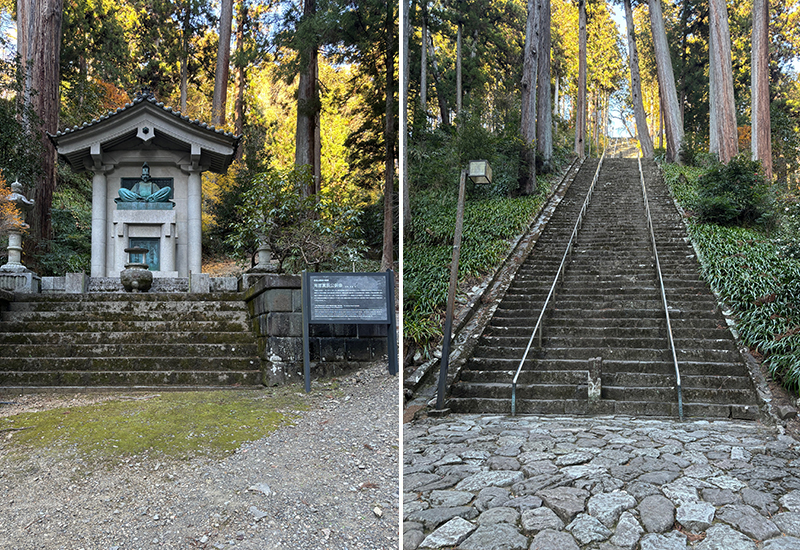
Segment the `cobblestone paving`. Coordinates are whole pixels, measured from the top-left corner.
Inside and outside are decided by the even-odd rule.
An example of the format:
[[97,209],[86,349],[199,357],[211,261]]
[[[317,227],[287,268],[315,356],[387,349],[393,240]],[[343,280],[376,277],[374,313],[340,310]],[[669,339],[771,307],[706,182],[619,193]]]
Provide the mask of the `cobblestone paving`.
[[800,442],[760,423],[721,421],[679,421],[612,417],[574,418],[453,415],[442,419],[424,418],[404,425],[403,508],[404,549],[439,548],[470,550],[705,550],[800,550]]

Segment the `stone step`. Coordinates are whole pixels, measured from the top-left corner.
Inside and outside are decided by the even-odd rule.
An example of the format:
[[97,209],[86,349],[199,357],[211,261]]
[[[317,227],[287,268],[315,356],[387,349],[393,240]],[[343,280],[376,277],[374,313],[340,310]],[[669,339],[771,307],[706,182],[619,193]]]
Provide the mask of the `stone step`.
[[211,371],[216,370],[220,372],[256,370],[260,367],[258,357],[202,357],[198,356],[182,357],[169,356],[165,357],[142,356],[136,357],[18,357],[5,359],[0,366],[1,372],[121,372],[193,371]]
[[[668,348],[665,314],[644,214],[638,167],[631,161],[615,161],[605,165],[556,295],[544,318],[543,349],[533,348],[519,377],[517,412],[568,414],[678,415],[674,365]],[[684,391],[686,415],[754,419],[756,407],[752,383],[714,298],[700,276],[697,260],[680,218],[662,182],[647,181],[660,258]],[[575,181],[526,261],[519,270],[453,389],[450,407],[459,412],[510,413],[510,385],[559,265],[591,175],[582,172]],[[588,402],[588,371],[590,359],[602,357],[602,399],[593,405]]]
[[174,304],[182,302],[238,302],[242,303],[244,294],[236,292],[192,293],[163,293],[151,292],[145,293],[103,292],[92,292],[83,294],[32,294],[18,295],[11,305],[27,304],[85,304],[114,302],[127,303],[157,303]]
[[[549,337],[575,338],[603,338],[607,337],[624,338],[650,338],[667,339],[666,321],[649,325],[629,326],[589,326],[577,324],[570,326],[547,324],[547,333]],[[673,339],[717,339],[728,340],[732,338],[726,327],[712,328],[683,328],[672,326]],[[484,331],[485,336],[529,338],[533,329],[529,325],[519,326],[498,326],[493,324]]]
[[[133,342],[146,342],[151,345],[158,344],[253,344],[252,334],[248,331],[222,332],[209,330],[203,331],[194,326],[195,330],[178,332],[169,330],[153,332],[133,331],[81,332],[70,331],[58,332],[39,332],[33,333],[25,331],[0,333],[0,339],[4,346],[10,347],[24,345],[52,346],[78,344],[86,345],[103,344],[127,344]],[[0,349],[0,355],[4,350]]]
[[246,304],[241,300],[195,300],[181,299],[173,301],[164,299],[154,300],[127,300],[118,298],[114,299],[82,299],[78,301],[52,300],[18,300],[10,303],[8,309],[12,312],[83,312],[88,311],[95,312],[99,311],[108,313],[149,311],[246,311]]
[[48,386],[82,387],[87,386],[216,386],[259,385],[264,383],[258,344],[252,331],[248,308],[239,293],[201,294],[149,294],[95,293],[82,295],[25,296],[13,301],[0,317],[0,356],[3,360],[0,369],[0,384],[7,387]]
[[245,311],[206,311],[202,310],[190,311],[149,311],[145,310],[126,312],[107,312],[99,311],[3,311],[0,320],[18,322],[75,322],[116,320],[121,321],[149,321],[156,318],[162,321],[204,321],[227,320],[231,321],[246,320],[250,317]]
[[[613,358],[603,360],[601,372],[611,374],[662,374],[670,376],[675,376],[674,365],[670,356],[669,360],[653,361],[643,361]],[[703,376],[707,377],[722,376],[749,377],[743,365],[722,361],[685,360],[679,362],[679,368],[682,376]],[[572,370],[587,371],[589,367],[589,361],[584,359],[539,359],[531,356],[525,363],[522,371],[550,370]],[[472,370],[485,372],[496,371],[517,371],[522,354],[517,357],[502,358],[494,357],[473,357],[465,364],[465,370]]]
[[4,389],[38,387],[156,387],[168,386],[170,390],[180,388],[250,386],[263,385],[263,375],[260,370],[236,370],[222,371],[218,369],[205,371],[199,370],[175,371],[171,370],[157,371],[50,371],[0,371],[0,384]]
[[[667,337],[626,337],[611,336],[593,337],[557,336],[545,330],[542,340],[542,350],[595,348],[600,349],[607,348],[612,350],[633,349],[644,348],[660,352],[668,348],[669,344]],[[711,339],[689,338],[672,338],[678,352],[688,349],[708,350],[722,350],[728,352],[739,353],[733,338],[717,338]],[[485,335],[480,339],[479,346],[488,348],[523,349],[528,345],[530,337],[530,333],[526,336]],[[534,344],[538,346],[538,335]]]
[[168,321],[156,320],[122,320],[42,321],[17,322],[11,321],[0,322],[0,333],[32,333],[53,332],[57,333],[96,332],[112,333],[117,332],[161,332],[165,333],[178,332],[241,332],[250,330],[250,324],[249,319],[236,319],[212,320],[172,320]]
[[146,358],[167,357],[187,359],[194,357],[225,359],[226,360],[238,357],[250,357],[258,355],[258,346],[251,340],[250,344],[238,343],[218,343],[214,344],[204,343],[120,343],[110,344],[96,343],[88,344],[78,343],[45,345],[33,344],[0,347],[0,356],[4,360],[13,362],[15,358],[57,358],[61,357],[80,358],[102,358],[106,357],[125,358]]

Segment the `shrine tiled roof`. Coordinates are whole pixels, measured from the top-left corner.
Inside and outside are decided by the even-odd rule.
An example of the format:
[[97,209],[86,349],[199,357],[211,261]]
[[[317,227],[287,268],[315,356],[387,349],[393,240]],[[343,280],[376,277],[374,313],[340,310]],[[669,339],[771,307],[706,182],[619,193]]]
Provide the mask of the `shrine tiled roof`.
[[95,125],[122,113],[132,108],[140,103],[148,102],[179,119],[206,130],[235,139],[241,138],[241,136],[237,136],[232,133],[223,130],[196,119],[192,119],[162,102],[157,101],[155,97],[151,94],[145,93],[140,93],[132,101],[91,121],[59,131],[55,134],[48,134],[52,137],[59,137],[70,134]]

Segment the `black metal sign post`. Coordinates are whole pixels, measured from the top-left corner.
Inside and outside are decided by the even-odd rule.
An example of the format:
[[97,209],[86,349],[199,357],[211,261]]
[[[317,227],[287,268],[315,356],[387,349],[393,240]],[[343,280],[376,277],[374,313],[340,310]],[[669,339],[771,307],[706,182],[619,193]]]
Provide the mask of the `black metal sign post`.
[[309,325],[314,324],[372,324],[387,325],[389,371],[393,376],[398,373],[397,334],[394,295],[394,273],[390,270],[378,273],[315,273],[303,272],[302,277],[304,375],[306,393],[310,392]]

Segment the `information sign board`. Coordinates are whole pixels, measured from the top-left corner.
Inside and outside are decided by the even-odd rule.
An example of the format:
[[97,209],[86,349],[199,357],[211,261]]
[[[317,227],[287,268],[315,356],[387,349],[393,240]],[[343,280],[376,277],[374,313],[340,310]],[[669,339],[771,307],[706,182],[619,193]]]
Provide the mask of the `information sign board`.
[[390,323],[388,306],[387,278],[384,273],[361,273],[357,274],[343,273],[308,273],[310,323],[365,323],[386,324]]
[[387,326],[389,365],[390,374],[396,375],[398,371],[396,324],[394,297],[394,273],[390,270],[385,272],[369,273],[314,273],[304,272],[302,277],[303,329],[305,391],[310,392],[309,324],[378,324]]

